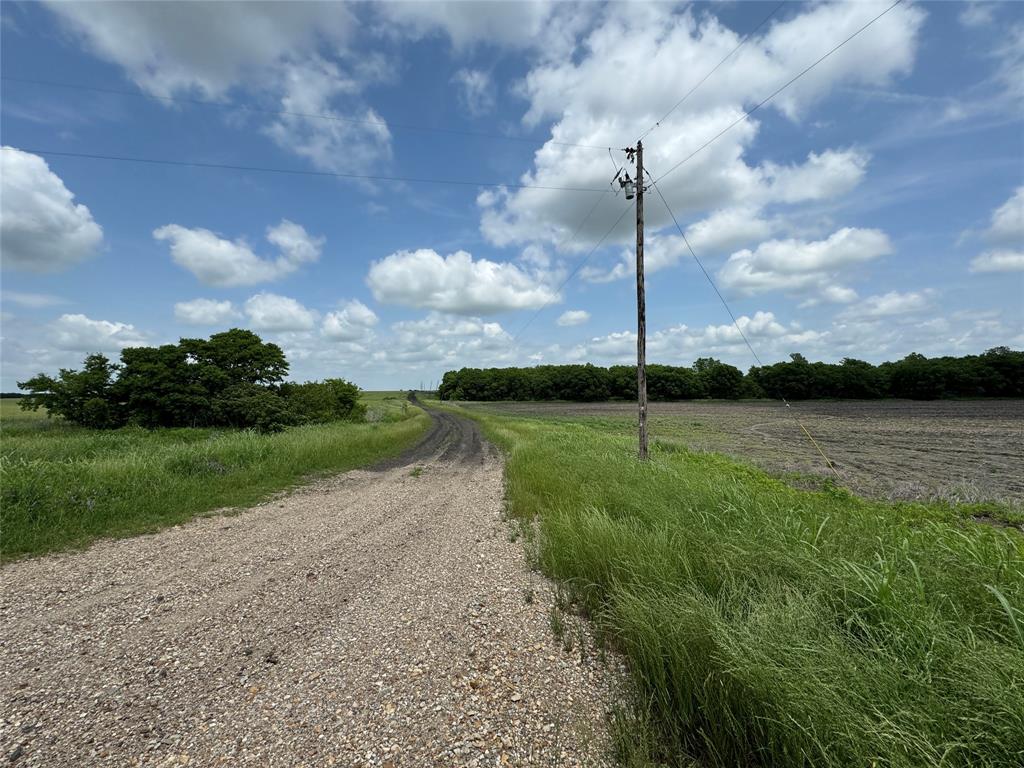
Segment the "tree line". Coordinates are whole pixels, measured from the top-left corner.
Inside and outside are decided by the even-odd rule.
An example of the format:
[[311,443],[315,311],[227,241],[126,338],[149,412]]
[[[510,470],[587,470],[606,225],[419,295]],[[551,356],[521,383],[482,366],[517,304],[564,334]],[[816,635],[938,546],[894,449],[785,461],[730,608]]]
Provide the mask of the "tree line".
[[178,343],[152,347],[131,347],[121,351],[120,363],[113,363],[102,354],[87,355],[81,369],[61,369],[55,377],[41,373],[17,386],[28,393],[18,403],[24,410],[46,409],[47,413],[87,427],[106,429],[133,424],[145,427],[230,427],[277,431],[291,425],[363,418],[365,411],[358,386],[342,379],[297,383],[284,381],[290,369],[282,348],[247,330],[234,329],[202,339],[182,338]]
[[[736,367],[711,358],[700,358],[689,367],[650,364],[647,368],[648,398],[658,401],[712,398],[719,399],[764,398],[795,400],[818,399],[868,399],[889,398],[932,399],[966,397],[1024,397],[1024,352],[998,346],[980,355],[930,358],[914,353],[898,361],[876,365],[848,357],[837,364],[809,361],[801,354],[792,354],[788,361],[753,367],[745,374]],[[525,368],[465,368],[444,374],[438,393],[442,400],[561,400],[580,401],[631,400],[637,397],[636,366],[599,367],[589,364],[570,365],[543,365]]]

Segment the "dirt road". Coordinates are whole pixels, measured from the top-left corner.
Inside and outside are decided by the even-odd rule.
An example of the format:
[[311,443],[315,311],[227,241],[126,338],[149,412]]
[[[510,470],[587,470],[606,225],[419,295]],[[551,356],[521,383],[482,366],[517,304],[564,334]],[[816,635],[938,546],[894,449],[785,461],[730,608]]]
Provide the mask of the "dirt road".
[[376,470],[349,472],[237,515],[205,518],[154,535],[99,543],[86,551],[16,562],[0,570],[2,762],[37,766],[142,765],[390,766],[599,765],[603,762],[610,675],[592,654],[556,641],[548,625],[552,590],[525,566],[522,544],[509,541],[509,527],[501,521],[502,471],[500,458],[469,420],[437,412],[432,432],[415,452]]

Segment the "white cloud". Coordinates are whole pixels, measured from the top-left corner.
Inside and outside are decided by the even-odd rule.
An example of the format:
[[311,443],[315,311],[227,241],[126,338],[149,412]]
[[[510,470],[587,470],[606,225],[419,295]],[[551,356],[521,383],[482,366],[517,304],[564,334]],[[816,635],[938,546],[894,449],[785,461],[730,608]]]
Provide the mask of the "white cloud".
[[67,303],[67,300],[59,296],[49,294],[9,291],[5,290],[2,294],[2,301],[29,308],[43,308]]
[[[520,89],[529,106],[523,121],[528,128],[552,120],[551,140],[534,154],[532,169],[520,178],[525,184],[604,188],[612,170],[592,148],[561,145],[557,142],[619,147],[662,120],[645,144],[645,165],[657,178],[741,117],[746,107],[758,102],[885,8],[875,3],[823,3],[804,6],[791,18],[773,23],[753,38],[715,76],[713,87],[699,88],[684,106],[662,119],[688,87],[735,48],[740,38],[710,13],[682,12],[669,4],[604,5],[601,20],[585,37],[578,56],[553,58],[531,69]],[[829,198],[847,192],[863,178],[867,157],[857,149],[826,149],[814,152],[799,166],[751,165],[744,158],[758,134],[759,122],[755,118],[738,124],[657,184],[679,217],[720,209]],[[785,91],[767,106],[798,122],[814,103],[840,85],[882,85],[911,70],[924,13],[918,6],[899,5]],[[524,189],[480,200],[482,233],[496,245],[538,241],[561,243],[576,229],[594,201],[590,196],[534,189]],[[622,201],[608,198],[595,210],[574,245],[584,249],[603,235],[622,208]],[[651,232],[672,224],[660,203],[652,200],[646,212]],[[631,229],[627,218],[609,242],[626,241]]]
[[[981,233],[982,238],[994,247],[974,257],[969,264],[970,271],[976,273],[1009,272],[1024,270],[1024,185],[1016,188],[1010,198],[992,213],[989,227]],[[968,231],[961,236],[961,240],[977,233]]]
[[139,346],[146,343],[146,337],[131,324],[92,319],[83,314],[64,314],[50,325],[50,333],[54,346],[62,350],[90,353],[118,351],[126,347]]
[[1007,272],[1024,271],[1024,251],[1015,251],[1004,249],[985,251],[971,260],[970,265],[970,271],[976,273]]
[[490,75],[486,71],[464,68],[456,72],[452,79],[452,83],[456,85],[459,100],[466,112],[475,117],[481,116],[492,111],[495,105],[494,88]]
[[850,300],[850,289],[836,285],[837,275],[843,268],[876,259],[893,251],[886,233],[872,229],[842,228],[823,241],[773,240],[761,244],[753,251],[746,249],[733,254],[718,273],[719,282],[723,287],[745,295],[752,295],[776,290],[794,293],[814,291],[827,300]]
[[770,236],[775,228],[773,224],[759,216],[758,211],[753,208],[737,207],[714,211],[711,215],[687,227],[686,236],[698,255],[702,257],[732,251],[748,243],[764,239]]
[[321,328],[321,333],[324,337],[336,341],[358,341],[368,337],[372,328],[377,325],[379,320],[377,316],[369,307],[357,300],[352,300],[345,303],[341,310],[328,313],[324,318]]
[[53,272],[65,269],[94,255],[102,242],[103,232],[85,205],[74,202],[74,196],[59,177],[51,171],[43,158],[5,145],[0,152],[0,249],[5,267],[36,272]]
[[393,323],[391,327],[393,334],[386,345],[381,345],[373,357],[377,362],[407,365],[430,363],[453,367],[465,365],[509,365],[516,359],[511,337],[499,323],[486,321],[478,317],[468,317],[435,312],[431,312],[423,319]]
[[275,280],[296,270],[303,264],[318,260],[325,238],[312,237],[301,226],[284,219],[280,224],[267,230],[267,239],[279,248],[281,256],[273,260],[262,258],[256,255],[244,239],[229,241],[206,229],[201,228],[189,229],[176,224],[166,225],[153,231],[154,239],[170,241],[173,261],[192,272],[203,284],[220,287],[248,285]]
[[372,263],[366,280],[376,300],[385,303],[437,310],[457,314],[491,314],[508,310],[537,308],[558,300],[560,295],[544,284],[537,273],[528,273],[514,264],[474,258],[463,250],[443,257],[431,249],[421,249],[414,251],[400,251]]
[[251,4],[227,2],[193,3],[79,3],[48,2],[49,9],[96,55],[120,66],[139,87],[160,97],[196,91],[208,97],[221,96],[241,81],[258,81],[266,76],[267,70],[303,51],[315,50],[321,40],[341,46],[347,43],[355,22],[346,6],[316,3],[265,3]]
[[266,292],[262,292],[251,297],[245,302],[244,311],[254,329],[268,331],[310,331],[316,325],[317,314],[294,299]]
[[916,313],[928,308],[930,301],[930,290],[903,292],[893,291],[885,294],[868,297],[861,302],[851,306],[841,312],[837,317],[842,320],[863,319],[869,320]]
[[769,162],[764,164],[763,168],[767,181],[766,198],[771,201],[790,203],[833,198],[846,193],[858,185],[864,176],[868,162],[867,154],[856,150],[828,150],[820,154],[810,152],[805,163],[799,165],[779,166]]
[[180,322],[191,325],[211,326],[229,322],[241,316],[229,300],[220,301],[202,298],[198,298],[193,300],[175,303],[174,308],[175,317]]
[[[794,324],[784,325],[771,312],[757,311],[753,317],[745,315],[738,316],[736,325],[730,323],[693,328],[683,324],[659,330],[648,335],[648,361],[663,363],[684,363],[709,354],[732,357],[739,362],[748,365],[754,363],[743,340],[744,335],[765,359],[801,349],[808,350],[823,343],[828,333],[803,329]],[[569,358],[607,362],[633,362],[636,352],[636,332],[623,331],[592,338],[570,351]]]
[[590,313],[584,310],[568,310],[560,315],[557,321],[557,325],[565,327],[582,325],[587,322],[591,317]]
[[266,237],[268,241],[280,249],[285,260],[292,264],[303,264],[316,262],[319,258],[325,241],[324,237],[311,237],[303,227],[288,220],[282,220],[276,227],[268,228]]
[[966,6],[960,14],[959,19],[964,26],[971,28],[976,28],[986,26],[992,23],[994,17],[995,3],[985,2],[978,2],[973,0],[965,5]]
[[1013,195],[1003,204],[992,213],[990,226],[983,235],[986,240],[997,245],[1024,246],[1024,184],[1016,189]]
[[[363,171],[390,157],[390,135],[385,122],[362,102],[361,93],[370,84],[390,76],[390,68],[380,55],[350,50],[356,25],[355,16],[345,4],[272,2],[252,4],[232,2],[177,3],[78,3],[50,2],[49,7],[86,48],[99,57],[117,64],[141,89],[158,96],[199,95],[223,100],[239,88],[249,89],[255,96],[275,99],[279,110],[290,113],[274,118],[262,128],[282,148],[309,160],[316,167],[331,171],[352,170]],[[331,50],[336,60],[328,62],[317,53],[323,49]]]
[[376,4],[375,9],[383,18],[388,31],[397,35],[418,38],[441,32],[449,38],[453,46],[460,52],[480,43],[497,46],[534,49],[542,56],[553,58],[567,55],[573,48],[577,34],[590,21],[592,4],[573,4],[547,0],[528,0],[513,3],[469,2],[462,0],[440,0],[436,2],[397,2]]
[[[279,77],[280,99],[279,108],[284,113],[265,128],[265,132],[281,147],[311,161],[316,167],[333,172],[365,173],[391,158],[391,135],[385,120],[372,109],[361,104],[355,97],[363,85],[346,77],[337,64],[318,58],[300,63],[283,65]],[[352,106],[344,113],[331,105],[342,96]]]

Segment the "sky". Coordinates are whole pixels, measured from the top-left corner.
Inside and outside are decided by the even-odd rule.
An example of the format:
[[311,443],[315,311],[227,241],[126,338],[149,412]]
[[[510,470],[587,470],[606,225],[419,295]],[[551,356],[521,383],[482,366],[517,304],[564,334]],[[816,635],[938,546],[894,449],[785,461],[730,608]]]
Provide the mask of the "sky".
[[635,216],[614,178],[619,169],[636,175],[622,148],[644,141],[648,362],[685,365],[709,355],[747,369],[755,360],[685,242],[691,246],[764,364],[798,352],[814,360],[896,360],[910,353],[964,355],[1003,345],[1024,349],[1024,3],[922,3],[905,0],[789,85],[790,81],[892,4],[767,2],[665,3],[476,2],[352,4],[304,3],[3,3],[0,198],[2,391],[39,372],[77,366],[86,354],[166,343],[244,326],[283,346],[295,380],[343,376],[369,390],[428,386],[455,368],[580,362],[629,364],[636,356]]

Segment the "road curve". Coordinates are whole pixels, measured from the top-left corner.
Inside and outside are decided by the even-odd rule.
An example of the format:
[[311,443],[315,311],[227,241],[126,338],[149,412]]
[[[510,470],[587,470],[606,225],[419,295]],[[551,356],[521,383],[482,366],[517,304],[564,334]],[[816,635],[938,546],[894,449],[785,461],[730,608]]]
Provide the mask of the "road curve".
[[571,651],[549,631],[552,588],[526,568],[521,543],[512,543],[502,518],[502,459],[470,420],[433,410],[434,424],[423,443],[398,461],[329,478],[240,514],[202,518],[157,534],[98,543],[84,551],[14,562],[0,569],[3,590],[0,599],[0,759],[24,766],[304,766],[603,765],[612,675],[588,648],[581,628]]

